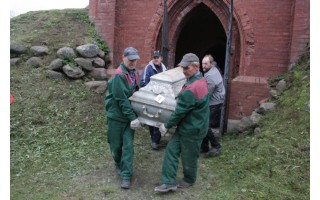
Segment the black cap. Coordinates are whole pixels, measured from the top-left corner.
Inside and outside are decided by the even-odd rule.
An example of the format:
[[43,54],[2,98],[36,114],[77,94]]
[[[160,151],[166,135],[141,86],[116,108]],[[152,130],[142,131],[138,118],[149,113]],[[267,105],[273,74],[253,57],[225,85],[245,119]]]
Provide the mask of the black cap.
[[153,57],[160,57],[161,55],[160,51],[158,50],[157,50],[153,52]]

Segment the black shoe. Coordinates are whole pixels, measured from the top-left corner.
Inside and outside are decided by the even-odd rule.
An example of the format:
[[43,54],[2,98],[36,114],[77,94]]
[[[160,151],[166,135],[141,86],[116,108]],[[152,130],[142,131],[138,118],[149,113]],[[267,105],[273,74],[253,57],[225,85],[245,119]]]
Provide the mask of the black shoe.
[[162,185],[155,187],[154,191],[157,192],[162,192],[162,193],[166,192],[173,191],[177,190],[177,186],[176,184],[170,185],[172,184],[162,184]]
[[200,153],[205,153],[209,152],[209,148],[204,148],[203,150],[203,147],[200,151]]
[[122,180],[121,184],[121,188],[125,189],[129,189],[131,184],[130,180]]
[[222,148],[214,148],[214,147],[210,149],[205,155],[208,157],[212,157],[218,154],[219,154],[219,153],[221,149]]
[[153,143],[152,141],[151,146],[153,150],[158,150],[158,143],[157,145],[154,141]]
[[192,184],[185,182],[187,181],[182,180],[178,182],[177,187],[179,188],[183,188],[181,189],[187,188],[191,186],[192,186]]

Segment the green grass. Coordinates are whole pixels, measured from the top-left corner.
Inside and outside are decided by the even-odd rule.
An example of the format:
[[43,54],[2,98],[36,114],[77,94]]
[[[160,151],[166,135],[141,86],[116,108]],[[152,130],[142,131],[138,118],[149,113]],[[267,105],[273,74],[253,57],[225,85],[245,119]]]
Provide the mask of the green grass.
[[11,194],[17,194],[16,199],[24,199],[25,195],[31,191],[36,191],[29,199],[38,199],[39,193],[41,197],[53,198],[57,191],[66,189],[68,184],[68,179],[79,174],[83,170],[88,169],[103,159],[106,146],[104,142],[105,138],[105,119],[102,104],[93,99],[93,93],[87,90],[84,85],[78,82],[70,81],[58,82],[46,79],[42,69],[33,69],[20,72],[12,70],[11,75],[12,89],[16,102],[11,107],[11,140],[10,144],[11,154]]
[[[219,170],[212,168],[211,171],[216,171],[221,176],[227,176],[218,181],[220,183],[225,182],[212,193],[217,199],[309,199],[310,163],[310,115],[307,104],[310,98],[309,80],[310,74],[309,51],[298,61],[293,70],[283,75],[286,79],[288,85],[277,101],[277,108],[263,117],[260,125],[262,132],[257,135],[228,135],[221,140],[224,147],[224,153],[218,157],[214,164]],[[224,193],[225,190],[234,192],[228,193]]]
[[[278,99],[276,109],[263,117],[260,125],[262,132],[255,136],[251,133],[242,135],[226,134],[221,140],[223,148],[219,156],[208,159],[201,157],[199,161],[198,179],[195,185],[189,189],[163,195],[158,195],[153,192],[154,184],[160,181],[161,164],[164,150],[152,151],[147,128],[135,132],[135,145],[134,174],[132,188],[128,191],[124,191],[119,188],[119,178],[113,173],[113,164],[106,138],[105,114],[102,96],[88,90],[84,85],[84,80],[73,81],[69,80],[56,81],[45,78],[45,68],[32,68],[21,64],[10,68],[10,89],[16,101],[10,108],[10,197],[15,200],[36,199],[178,199],[237,199],[242,200],[253,199],[291,199],[298,200],[309,199],[310,163],[310,115],[307,104],[310,98],[309,57],[308,51],[291,71],[280,76],[286,79],[288,85]],[[11,40],[29,45],[42,42],[45,37],[50,49],[57,49],[67,44],[73,47],[91,40],[85,22],[77,17],[85,10],[31,12],[11,20]],[[61,35],[66,30],[78,30],[80,26],[82,31]],[[47,63],[55,57],[52,53],[46,57]],[[182,178],[181,163],[177,177]],[[164,143],[168,141],[168,137],[161,139]],[[61,31],[51,31],[55,27]]]

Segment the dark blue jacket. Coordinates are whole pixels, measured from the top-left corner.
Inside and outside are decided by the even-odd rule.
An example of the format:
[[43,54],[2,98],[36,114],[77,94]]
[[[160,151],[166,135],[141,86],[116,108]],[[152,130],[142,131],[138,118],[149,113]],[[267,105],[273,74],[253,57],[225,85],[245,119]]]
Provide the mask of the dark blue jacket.
[[152,60],[148,63],[148,64],[144,69],[140,77],[140,86],[142,87],[146,86],[149,82],[150,81],[150,77],[156,74],[161,72],[166,71],[166,68],[164,64],[162,62],[161,65],[160,71],[159,69],[158,72]]

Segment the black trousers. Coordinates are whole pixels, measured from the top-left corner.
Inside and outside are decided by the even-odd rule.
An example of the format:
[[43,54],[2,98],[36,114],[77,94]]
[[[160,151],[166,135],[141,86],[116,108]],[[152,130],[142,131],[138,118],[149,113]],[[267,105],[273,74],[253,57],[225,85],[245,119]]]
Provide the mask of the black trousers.
[[205,152],[209,151],[209,141],[210,143],[212,148],[221,148],[221,146],[217,139],[214,135],[211,129],[212,128],[218,128],[220,123],[221,110],[223,103],[215,105],[210,105],[210,109],[209,126],[208,131],[206,136],[203,140],[201,147],[201,149],[204,153]]
[[149,130],[152,142],[153,143],[159,144],[161,138],[161,134],[159,130],[159,128],[151,126],[149,126]]

